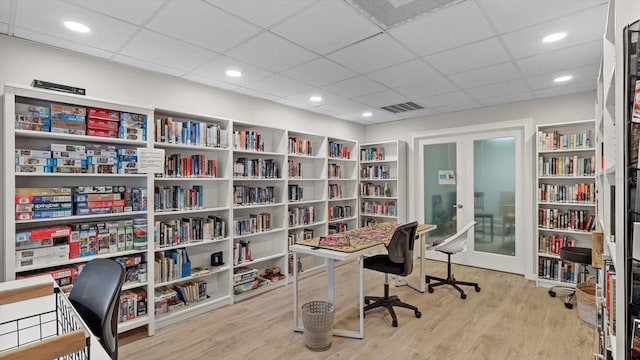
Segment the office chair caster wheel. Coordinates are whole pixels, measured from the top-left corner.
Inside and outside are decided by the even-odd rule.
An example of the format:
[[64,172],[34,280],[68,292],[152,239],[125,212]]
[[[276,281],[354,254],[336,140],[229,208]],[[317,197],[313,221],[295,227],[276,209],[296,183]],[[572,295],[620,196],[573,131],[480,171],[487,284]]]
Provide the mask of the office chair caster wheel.
[[548,293],[550,297],[556,297],[556,295],[555,291],[551,290],[549,290]]
[[431,280],[429,279],[431,278],[426,277],[425,281],[428,285],[429,284]]
[[370,304],[370,300],[366,299],[364,301],[365,305],[369,305]]
[[420,311],[415,311],[415,314],[416,318],[421,318],[422,315]]
[[481,290],[482,289],[478,286],[475,286],[475,290],[476,292],[480,292]]
[[431,293],[435,292],[434,291],[434,290],[430,285],[428,288],[428,292]]
[[466,299],[467,295],[465,293],[461,293],[461,299]]
[[398,327],[398,323],[397,320],[393,320],[392,322],[392,326],[394,327]]
[[570,303],[564,303],[565,308],[568,309],[573,309],[573,305]]

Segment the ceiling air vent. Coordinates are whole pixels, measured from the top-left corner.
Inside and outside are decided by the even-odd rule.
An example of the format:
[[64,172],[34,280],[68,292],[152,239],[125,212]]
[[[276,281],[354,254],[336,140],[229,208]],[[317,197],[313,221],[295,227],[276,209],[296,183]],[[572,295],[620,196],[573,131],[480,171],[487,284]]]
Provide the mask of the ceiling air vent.
[[381,109],[395,114],[396,113],[406,112],[416,110],[424,109],[424,107],[420,105],[413,102],[405,102],[407,103],[402,103],[391,105],[381,107]]

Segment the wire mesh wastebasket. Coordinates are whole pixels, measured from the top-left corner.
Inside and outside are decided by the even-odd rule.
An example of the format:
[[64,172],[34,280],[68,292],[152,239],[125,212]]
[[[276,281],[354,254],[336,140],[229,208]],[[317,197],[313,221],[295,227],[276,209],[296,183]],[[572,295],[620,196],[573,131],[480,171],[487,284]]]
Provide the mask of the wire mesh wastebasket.
[[312,301],[302,305],[302,316],[303,320],[305,344],[307,348],[313,351],[324,351],[330,348],[332,343],[335,308],[332,303],[324,301]]

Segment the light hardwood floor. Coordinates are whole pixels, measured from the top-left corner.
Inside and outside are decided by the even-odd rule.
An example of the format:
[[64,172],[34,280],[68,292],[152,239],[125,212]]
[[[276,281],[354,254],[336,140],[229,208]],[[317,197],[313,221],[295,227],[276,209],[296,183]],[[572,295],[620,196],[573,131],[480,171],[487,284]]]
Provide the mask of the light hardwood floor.
[[[550,298],[545,288],[536,288],[535,283],[517,275],[454,265],[455,278],[467,281],[478,281],[482,289],[478,294],[469,287],[467,300],[462,300],[456,291],[448,287],[436,288],[433,294],[422,294],[410,288],[391,286],[390,292],[399,296],[401,300],[418,306],[422,313],[422,319],[415,318],[411,310],[397,309],[399,327],[393,329],[390,317],[383,308],[368,312],[365,318],[365,338],[361,340],[334,337],[330,349],[323,352],[312,352],[305,347],[304,335],[292,331],[292,286],[286,286],[248,300],[210,312],[156,332],[155,336],[147,337],[143,331],[131,332],[120,336],[120,359],[412,359],[542,359],[547,360],[592,359],[597,347],[596,330],[578,318],[577,309],[565,310],[561,298]],[[336,271],[336,327],[357,329],[357,262],[339,267]],[[319,274],[300,281],[300,305],[311,300],[326,299],[326,275]],[[382,295],[384,276],[365,269],[365,295]],[[436,276],[446,276],[446,263],[427,261],[426,271]],[[418,280],[415,270],[412,279]]]

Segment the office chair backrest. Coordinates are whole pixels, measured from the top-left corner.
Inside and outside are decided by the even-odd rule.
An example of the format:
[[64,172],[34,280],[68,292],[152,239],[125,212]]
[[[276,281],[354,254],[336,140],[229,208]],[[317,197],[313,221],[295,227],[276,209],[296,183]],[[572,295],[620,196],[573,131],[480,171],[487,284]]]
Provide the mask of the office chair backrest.
[[410,274],[413,268],[413,253],[415,236],[418,223],[416,222],[412,222],[400,226],[396,229],[389,244],[388,249],[389,259],[395,263],[404,263],[404,270],[402,274],[398,274],[396,275],[405,276]]
[[484,211],[484,192],[474,192],[474,209]]
[[439,243],[429,248],[431,250],[435,250],[447,253],[456,253],[466,251],[467,247],[467,241],[470,233],[476,223],[475,221],[472,221],[466,225],[459,231],[453,235]]
[[118,303],[120,291],[124,282],[125,268],[119,263],[110,259],[93,259],[86,264],[78,276],[69,296],[70,301],[94,335],[98,337],[100,342],[112,359],[117,359],[117,343]]

